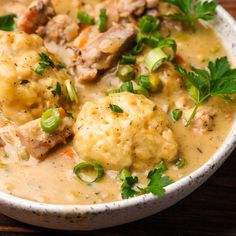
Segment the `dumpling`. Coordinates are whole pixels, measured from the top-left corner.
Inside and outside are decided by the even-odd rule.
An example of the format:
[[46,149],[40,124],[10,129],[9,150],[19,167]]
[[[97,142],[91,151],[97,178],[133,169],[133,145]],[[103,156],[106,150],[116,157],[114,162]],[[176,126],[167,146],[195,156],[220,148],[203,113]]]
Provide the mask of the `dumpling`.
[[[153,166],[162,160],[173,161],[178,153],[178,146],[173,133],[168,126],[169,123],[167,115],[154,103],[142,95],[137,95],[125,92],[111,95],[94,102],[89,102],[84,105],[78,116],[74,129],[75,136],[74,139],[74,147],[81,159],[86,160],[93,160],[98,162],[103,165],[106,169],[116,170],[120,170],[125,167],[132,167],[138,169],[142,169],[146,166]],[[119,106],[124,111],[121,113],[114,112],[110,108],[110,104]]]

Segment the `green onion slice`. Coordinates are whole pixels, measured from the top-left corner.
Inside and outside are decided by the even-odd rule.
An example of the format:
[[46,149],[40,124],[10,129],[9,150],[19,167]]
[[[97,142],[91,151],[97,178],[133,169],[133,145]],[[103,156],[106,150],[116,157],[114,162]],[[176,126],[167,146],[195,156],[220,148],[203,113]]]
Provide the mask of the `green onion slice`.
[[58,128],[61,121],[61,118],[59,110],[56,108],[52,108],[50,109],[49,109],[43,113],[41,118],[40,121],[41,127],[43,130],[44,131],[49,133],[53,132]]
[[94,17],[93,17],[89,15],[85,12],[84,11],[80,11],[79,13],[78,11],[77,17],[80,21],[82,24],[90,25],[94,25],[95,22]]
[[98,27],[100,32],[105,32],[106,30],[107,19],[106,10],[105,8],[101,8],[100,11],[99,19],[98,23]]
[[172,52],[169,56],[168,59],[171,61],[175,58],[177,50],[177,45],[175,40],[171,39],[160,39],[160,41],[159,41],[157,46],[159,47],[157,48],[166,49],[164,48],[168,49],[168,48],[172,50]]
[[149,76],[145,75],[141,75],[139,79],[139,85],[144,88],[148,90],[148,91],[151,90],[152,85],[151,84]]
[[76,90],[74,86],[70,80],[66,80],[65,83],[66,90],[69,98],[71,101],[72,102],[78,103],[78,98]]
[[14,14],[8,14],[10,15],[0,16],[0,30],[7,31],[14,31],[16,27],[15,26],[15,22],[14,18],[17,16]]
[[121,66],[118,68],[117,75],[122,81],[126,82],[130,81],[135,78],[135,71],[133,67],[129,65],[123,65],[125,66]]
[[[87,161],[89,162],[84,162],[80,163],[74,167],[73,171],[80,180],[86,183],[90,184],[95,182],[101,179],[104,175],[105,174],[104,171],[103,167],[98,163],[94,161]],[[96,176],[95,177],[92,181],[88,181],[83,178],[81,174],[82,171],[86,169],[92,169],[96,172]]]
[[141,32],[146,33],[152,32],[156,30],[157,30],[160,25],[160,20],[150,15],[146,15],[142,17],[140,21],[140,26]]
[[152,50],[145,56],[144,61],[144,66],[151,72],[153,72],[160,67],[163,63],[165,61],[169,58],[168,57],[163,51],[161,48],[156,48]]
[[127,64],[135,64],[136,62],[136,56],[128,55],[122,55],[121,58],[122,63]]
[[175,163],[175,166],[179,168],[179,169],[184,167],[186,164],[186,160],[184,158],[180,157]]

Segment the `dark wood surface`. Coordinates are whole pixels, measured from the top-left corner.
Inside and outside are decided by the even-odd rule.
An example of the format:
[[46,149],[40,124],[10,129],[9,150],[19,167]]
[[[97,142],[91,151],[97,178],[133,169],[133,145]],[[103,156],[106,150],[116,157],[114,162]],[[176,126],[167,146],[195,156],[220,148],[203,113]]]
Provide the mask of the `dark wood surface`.
[[[75,232],[72,234],[83,235],[115,236],[126,235],[132,236],[155,235],[172,235],[176,236],[187,235],[194,235],[198,236],[205,235],[236,236],[236,151],[235,151],[228,160],[216,174],[211,178],[201,187],[189,196],[174,206],[158,214],[140,221],[125,225],[108,229],[90,232]],[[57,232],[29,226],[13,220],[0,214],[0,235],[46,235],[51,234],[64,235],[68,235],[68,232]],[[236,0],[220,0],[221,4],[236,18]]]

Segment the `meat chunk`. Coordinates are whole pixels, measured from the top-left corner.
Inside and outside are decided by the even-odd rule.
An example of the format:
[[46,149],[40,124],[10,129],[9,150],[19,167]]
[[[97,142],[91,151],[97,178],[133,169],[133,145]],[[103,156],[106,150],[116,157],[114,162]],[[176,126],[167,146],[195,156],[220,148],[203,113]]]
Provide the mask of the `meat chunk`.
[[31,155],[36,158],[41,158],[50,150],[58,144],[66,141],[66,137],[67,138],[72,135],[72,127],[74,123],[73,119],[68,117],[64,117],[62,121],[60,126],[58,130],[52,133],[48,133],[44,132],[41,128],[40,121],[39,119],[32,121],[29,122],[24,125],[18,127],[16,131],[17,136],[19,137],[22,143],[26,148]]
[[49,20],[53,17],[54,17],[56,13],[51,1],[52,0],[35,0],[37,1],[33,1],[23,15],[19,18],[18,23],[18,27],[23,31],[30,34],[35,33],[37,29],[41,26],[46,25]]
[[121,18],[122,17],[127,17],[133,14],[133,15],[140,16],[144,11],[146,7],[146,0],[119,0],[118,3],[118,10]]
[[109,68],[112,64],[119,56],[122,51],[126,49],[135,38],[136,32],[134,26],[130,25],[124,26],[120,25],[116,25],[111,27],[106,33],[99,34],[94,38],[87,42],[84,46],[81,51],[81,58],[80,56],[76,63],[77,69],[77,73],[81,81],[90,81],[94,79],[99,71],[105,70]]
[[161,0],[146,0],[147,8],[155,8],[159,5],[160,1]]
[[62,15],[62,14],[56,16],[50,20],[46,26],[41,26],[37,31],[37,33],[47,41],[50,42],[52,41],[58,44],[63,45],[74,40],[78,35],[79,33],[79,27],[77,23],[72,18],[67,15]]

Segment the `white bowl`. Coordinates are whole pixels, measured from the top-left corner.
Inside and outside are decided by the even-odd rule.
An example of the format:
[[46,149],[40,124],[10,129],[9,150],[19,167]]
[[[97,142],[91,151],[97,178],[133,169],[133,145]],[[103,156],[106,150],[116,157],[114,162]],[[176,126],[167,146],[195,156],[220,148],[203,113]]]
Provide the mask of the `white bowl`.
[[[71,230],[90,230],[103,228],[122,224],[130,222],[152,215],[169,207],[185,197],[192,192],[209,178],[224,162],[236,146],[236,121],[234,124],[226,140],[212,158],[203,166],[188,176],[172,184],[166,188],[166,194],[162,197],[156,197],[150,194],[144,195],[130,199],[105,204],[89,205],[57,205],[40,203],[26,200],[1,192],[0,193],[0,211],[7,216],[26,223],[38,226],[56,229]],[[221,38],[233,62],[236,62],[236,24],[232,17],[220,6],[217,9],[217,17],[215,21],[211,23],[212,26]]]

